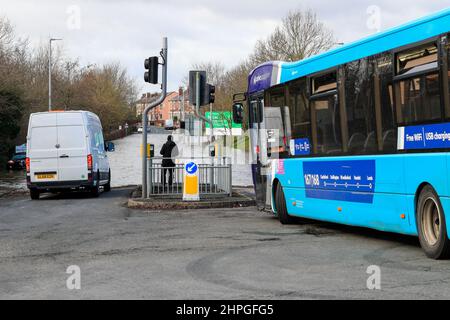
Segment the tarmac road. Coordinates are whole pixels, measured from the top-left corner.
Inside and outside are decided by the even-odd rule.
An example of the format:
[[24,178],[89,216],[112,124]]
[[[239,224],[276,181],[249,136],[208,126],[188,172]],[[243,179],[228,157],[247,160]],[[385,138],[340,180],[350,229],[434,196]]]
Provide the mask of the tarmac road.
[[[81,194],[49,196],[39,201],[32,201],[27,197],[17,197],[0,200],[0,299],[109,299],[279,299],[333,299],[366,298],[371,299],[450,298],[450,261],[436,261],[425,258],[415,238],[310,221],[295,225],[283,226],[268,213],[262,213],[253,208],[167,212],[133,211],[123,206],[131,189],[122,188],[103,194],[97,200]],[[67,268],[72,264],[81,268],[81,290],[70,290],[66,288]],[[381,290],[367,290],[367,267],[377,265],[381,270]]]

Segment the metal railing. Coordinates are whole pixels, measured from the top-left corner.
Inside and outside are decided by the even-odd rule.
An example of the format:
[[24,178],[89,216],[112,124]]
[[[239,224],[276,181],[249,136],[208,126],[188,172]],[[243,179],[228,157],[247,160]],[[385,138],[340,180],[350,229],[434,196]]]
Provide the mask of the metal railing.
[[[147,170],[147,198],[151,196],[168,196],[181,197],[183,193],[183,184],[185,164],[193,161],[198,164],[199,193],[201,198],[204,196],[232,196],[232,166],[230,158],[224,157],[219,159],[215,158],[172,158],[154,157],[148,159]],[[176,165],[172,167],[167,167],[163,166],[163,160],[172,160]]]

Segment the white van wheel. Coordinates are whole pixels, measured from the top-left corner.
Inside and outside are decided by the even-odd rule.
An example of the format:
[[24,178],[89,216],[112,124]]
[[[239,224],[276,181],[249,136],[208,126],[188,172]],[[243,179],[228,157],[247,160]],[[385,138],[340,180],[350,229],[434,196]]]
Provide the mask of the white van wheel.
[[30,189],[30,198],[33,200],[39,200],[40,194],[40,192],[38,190],[34,189]]
[[98,170],[96,176],[97,178],[95,182],[95,185],[92,186],[91,191],[91,195],[94,197],[98,197],[100,193],[100,174]]
[[109,170],[108,177],[108,182],[109,183],[105,184],[104,189],[105,192],[107,192],[111,191],[111,170]]

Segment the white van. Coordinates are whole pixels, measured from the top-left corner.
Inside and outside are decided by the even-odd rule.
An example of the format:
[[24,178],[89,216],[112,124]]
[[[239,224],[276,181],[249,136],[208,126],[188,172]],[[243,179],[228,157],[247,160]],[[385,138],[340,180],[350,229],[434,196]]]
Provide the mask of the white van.
[[27,184],[32,199],[39,199],[40,193],[45,192],[76,190],[89,190],[93,196],[99,196],[99,187],[104,185],[104,191],[110,191],[111,173],[104,143],[101,122],[96,114],[85,111],[64,111],[62,112],[48,112],[34,113],[30,115],[27,138],[27,156],[26,160]]
[[173,130],[175,129],[174,125],[174,121],[171,119],[167,119],[169,120],[165,120],[164,125],[164,129],[167,130]]

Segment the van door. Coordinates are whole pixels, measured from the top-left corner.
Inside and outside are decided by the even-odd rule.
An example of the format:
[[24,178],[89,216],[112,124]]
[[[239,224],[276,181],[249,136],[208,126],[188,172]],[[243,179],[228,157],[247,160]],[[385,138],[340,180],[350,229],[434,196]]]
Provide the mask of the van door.
[[56,114],[34,114],[31,119],[28,145],[28,156],[30,159],[30,182],[44,182],[57,181],[59,177],[58,162],[58,152],[57,147],[58,143],[57,138],[57,121]]
[[107,155],[104,144],[104,140],[101,127],[95,126],[93,129],[94,135],[93,146],[93,150],[96,155],[96,157],[97,165],[94,164],[94,168],[99,170],[100,175],[99,180],[107,180],[106,174],[108,171],[108,162]]
[[81,113],[66,113],[62,114],[58,114],[58,124],[57,128],[58,144],[58,159],[59,181],[79,181],[88,179],[87,162],[87,134]]

